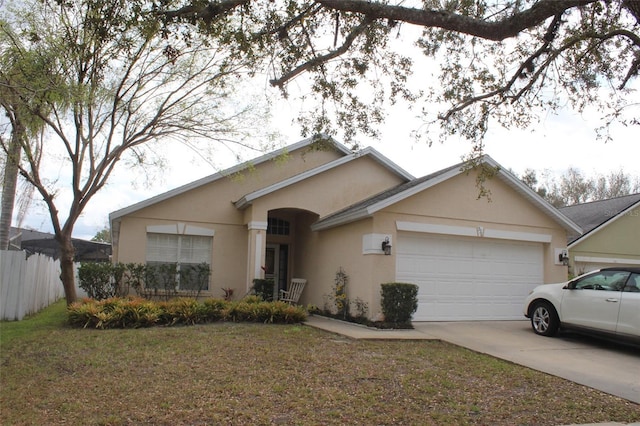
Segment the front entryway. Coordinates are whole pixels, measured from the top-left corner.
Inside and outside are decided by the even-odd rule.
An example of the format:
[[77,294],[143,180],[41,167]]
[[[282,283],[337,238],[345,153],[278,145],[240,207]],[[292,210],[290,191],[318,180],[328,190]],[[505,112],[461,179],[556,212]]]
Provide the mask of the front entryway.
[[289,248],[288,244],[267,244],[265,256],[265,279],[272,279],[274,283],[274,289],[273,300],[276,300],[280,290],[286,290],[288,277],[288,266]]
[[414,321],[510,320],[523,318],[522,304],[531,289],[543,282],[543,248],[541,243],[406,232],[398,234],[396,275],[398,281],[417,284],[419,288],[418,297],[418,308],[413,317]]

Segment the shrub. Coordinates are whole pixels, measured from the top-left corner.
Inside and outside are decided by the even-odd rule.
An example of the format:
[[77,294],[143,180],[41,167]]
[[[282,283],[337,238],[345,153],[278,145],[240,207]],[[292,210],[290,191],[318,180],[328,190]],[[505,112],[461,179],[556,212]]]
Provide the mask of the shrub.
[[83,262],[78,269],[79,287],[85,291],[89,297],[98,300],[106,299],[117,295],[117,284],[114,278],[114,269],[112,264],[108,263]]
[[67,312],[67,317],[68,321],[71,325],[78,326],[85,328],[89,327],[102,329],[113,328],[133,328],[148,327],[159,323],[162,312],[162,308],[155,303],[141,298],[111,298],[98,301],[91,299],[87,299],[81,302],[77,302],[68,307]]
[[332,293],[327,297],[333,302],[335,309],[335,313],[338,318],[347,319],[350,317],[349,309],[350,307],[350,302],[347,295],[347,288],[349,281],[349,277],[341,266],[336,273],[334,281],[334,285],[332,289]]
[[381,283],[382,309],[386,322],[391,323],[403,324],[410,323],[412,314],[417,310],[417,298],[418,286],[414,284],[404,283]]
[[177,324],[192,325],[205,322],[206,318],[204,306],[191,298],[177,298],[160,304],[164,310],[162,314],[166,324],[171,325]]
[[202,304],[191,298],[174,299],[169,301],[155,302],[140,298],[111,298],[99,301],[88,299],[75,303],[68,307],[67,316],[69,323],[74,326],[104,329],[115,328],[132,328],[147,327],[157,325],[190,325],[215,321],[282,323],[295,323],[305,321],[307,313],[303,307],[294,306],[281,302],[266,302],[255,296],[238,301],[227,301],[219,299],[207,299]]
[[253,286],[252,290],[255,295],[261,297],[261,300],[268,301],[273,299],[274,281],[273,279],[253,279]]
[[210,298],[212,299],[206,299],[203,303],[203,314],[207,322],[211,322],[218,321],[224,318],[224,311],[229,303],[230,302],[220,299]]

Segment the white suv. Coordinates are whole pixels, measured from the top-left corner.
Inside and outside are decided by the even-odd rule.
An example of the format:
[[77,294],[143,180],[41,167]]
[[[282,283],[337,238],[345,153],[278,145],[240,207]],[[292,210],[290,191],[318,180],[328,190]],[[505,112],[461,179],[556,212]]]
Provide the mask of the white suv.
[[565,283],[541,285],[535,288],[526,299],[524,306],[524,315],[531,320],[532,327],[535,333],[545,336],[553,336],[561,328],[601,335],[608,337],[640,343],[640,268],[619,267],[603,269],[585,274]]

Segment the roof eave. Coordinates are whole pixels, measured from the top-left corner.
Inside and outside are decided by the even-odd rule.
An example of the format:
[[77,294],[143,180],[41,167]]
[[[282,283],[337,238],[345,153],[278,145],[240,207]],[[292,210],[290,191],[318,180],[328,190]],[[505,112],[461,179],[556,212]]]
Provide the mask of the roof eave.
[[[109,216],[110,223],[121,217],[163,201],[175,196],[215,181],[223,177],[232,175],[246,169],[246,168],[260,164],[278,157],[288,152],[291,152],[312,144],[316,138],[310,137],[298,142],[268,153],[251,160],[238,164],[222,171],[205,177],[173,189],[163,193],[110,213]],[[342,144],[334,139],[329,137],[336,149],[346,155],[352,154],[352,151]]]
[[327,221],[320,220],[314,224],[311,225],[311,230],[315,232],[316,231],[320,231],[347,224],[353,222],[369,217],[373,214],[368,208],[363,208],[352,212],[348,215],[342,216],[339,218],[331,219],[325,220]]
[[[464,168],[454,168],[422,183],[378,202],[372,205],[349,214],[323,223],[319,221],[320,225],[315,227],[313,230],[322,230],[342,225],[371,216],[376,212],[456,176],[464,172]],[[498,169],[498,175],[517,191],[527,198],[560,225],[567,231],[580,235],[583,232],[581,228],[523,183],[511,173],[507,171],[498,163],[486,154],[482,159],[481,162]]]
[[239,209],[243,209],[249,206],[256,199],[312,177],[362,157],[369,156],[382,165],[406,181],[412,180],[413,176],[372,148],[366,148],[362,150],[337,159],[278,182],[265,188],[260,189],[251,193],[247,194],[233,204]]

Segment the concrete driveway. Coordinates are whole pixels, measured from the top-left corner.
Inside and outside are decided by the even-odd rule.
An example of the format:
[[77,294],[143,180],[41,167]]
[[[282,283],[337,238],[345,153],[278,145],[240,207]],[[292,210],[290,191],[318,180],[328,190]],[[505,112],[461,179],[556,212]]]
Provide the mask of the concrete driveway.
[[540,371],[567,379],[640,404],[640,348],[628,347],[574,334],[562,334],[553,338],[542,337],[534,334],[528,321],[517,321],[444,322],[414,323],[415,330],[427,336],[445,341]]

